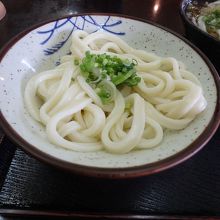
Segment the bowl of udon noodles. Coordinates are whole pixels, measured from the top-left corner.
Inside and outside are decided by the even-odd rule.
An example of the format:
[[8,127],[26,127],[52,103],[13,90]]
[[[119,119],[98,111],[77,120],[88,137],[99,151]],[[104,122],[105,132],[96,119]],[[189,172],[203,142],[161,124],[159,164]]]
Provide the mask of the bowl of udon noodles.
[[193,155],[209,141],[219,125],[219,79],[216,71],[210,62],[202,52],[182,37],[165,28],[144,20],[120,15],[96,14],[82,14],[41,23],[19,34],[14,38],[0,51],[0,102],[1,112],[0,119],[1,125],[8,136],[29,154],[44,162],[73,173],[95,177],[114,178],[124,178],[144,176],[164,170],[180,163]]
[[220,48],[220,0],[182,0],[180,9],[182,18],[184,22],[186,29],[186,34],[189,39],[209,56],[211,60],[219,66]]

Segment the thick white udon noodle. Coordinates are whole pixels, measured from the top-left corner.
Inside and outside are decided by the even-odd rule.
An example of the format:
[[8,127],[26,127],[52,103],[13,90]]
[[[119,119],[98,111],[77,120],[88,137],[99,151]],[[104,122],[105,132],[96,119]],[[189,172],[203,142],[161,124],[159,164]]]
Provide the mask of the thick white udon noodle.
[[[46,71],[33,76],[26,85],[24,96],[25,103],[28,110],[32,117],[46,126],[46,130],[47,136],[50,142],[56,145],[70,150],[83,152],[96,151],[104,149],[112,153],[126,153],[134,149],[141,149],[152,148],[158,145],[163,139],[163,129],[168,129],[177,130],[185,128],[197,115],[205,109],[207,103],[204,97],[200,83],[194,75],[185,69],[184,65],[172,57],[166,58],[160,57],[142,50],[137,50],[132,48],[121,39],[116,36],[102,32],[97,32],[90,34],[84,31],[78,30],[73,33],[71,50],[72,54],[62,57],[60,65],[52,70]],[[141,81],[135,88],[124,87],[121,91],[117,90],[117,95],[115,101],[108,105],[103,105],[99,97],[95,92],[80,74],[79,67],[74,65],[73,59],[78,58],[84,58],[86,50],[94,54],[100,54],[104,53],[117,56],[123,59],[127,58],[137,60],[137,74],[141,77]],[[131,109],[129,113],[125,108],[127,102],[131,104]]]

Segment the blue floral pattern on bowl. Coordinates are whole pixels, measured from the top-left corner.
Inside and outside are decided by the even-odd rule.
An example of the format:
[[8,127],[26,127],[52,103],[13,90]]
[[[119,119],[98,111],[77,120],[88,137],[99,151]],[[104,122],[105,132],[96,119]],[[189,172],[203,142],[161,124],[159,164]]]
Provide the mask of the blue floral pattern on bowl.
[[107,32],[117,35],[125,35],[125,32],[118,31],[114,31],[112,28],[121,24],[122,24],[122,20],[117,20],[113,22],[110,20],[111,16],[106,16],[104,22],[100,23],[94,16],[88,15],[86,16],[82,16],[70,17],[60,20],[56,20],[53,24],[52,28],[48,29],[49,30],[40,31],[36,32],[39,34],[44,35],[47,37],[41,43],[41,45],[45,45],[50,41],[54,34],[56,30],[68,24],[72,24],[72,30],[71,28],[69,32],[65,39],[50,47],[43,50],[45,55],[51,55],[55,53],[61,49],[68,40],[72,34],[74,30],[84,30],[86,24],[88,24],[94,26],[95,28],[94,32],[101,29]]

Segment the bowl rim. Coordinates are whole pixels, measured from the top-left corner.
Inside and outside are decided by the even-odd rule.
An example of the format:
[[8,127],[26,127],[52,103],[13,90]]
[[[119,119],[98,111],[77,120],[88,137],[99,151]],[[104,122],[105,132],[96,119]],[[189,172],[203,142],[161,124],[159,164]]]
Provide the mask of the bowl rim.
[[214,43],[219,45],[220,47],[220,40],[217,39],[211,35],[197,27],[188,17],[186,14],[186,9],[190,2],[191,4],[192,0],[182,0],[180,4],[180,14],[183,19],[189,26],[205,36]]
[[175,166],[181,163],[191,157],[206,145],[216,131],[220,123],[220,82],[218,74],[215,68],[203,52],[195,46],[189,41],[179,34],[167,28],[148,20],[127,15],[112,13],[79,13],[79,14],[64,16],[40,22],[17,34],[6,43],[0,51],[0,63],[11,47],[27,34],[33,30],[39,27],[54,21],[64,19],[69,17],[73,17],[89,15],[100,16],[111,16],[130,19],[146,23],[154,26],[170,33],[184,42],[200,55],[212,74],[215,82],[217,93],[217,100],[215,110],[209,123],[200,135],[189,145],[186,148],[175,154],[159,161],[148,164],[122,168],[105,168],[76,164],[59,159],[38,149],[29,143],[14,130],[0,110],[0,125],[9,138],[16,144],[20,146],[26,153],[45,163],[66,171],[80,175],[87,176],[114,179],[134,178],[154,174]]

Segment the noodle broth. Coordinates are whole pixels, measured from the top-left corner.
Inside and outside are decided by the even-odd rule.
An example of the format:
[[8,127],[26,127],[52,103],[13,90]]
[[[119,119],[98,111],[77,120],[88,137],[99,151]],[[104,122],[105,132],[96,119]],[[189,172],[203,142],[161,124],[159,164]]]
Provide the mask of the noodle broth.
[[209,34],[213,37],[218,40],[220,40],[220,1],[214,1],[210,2],[204,1],[191,1],[188,5],[186,10],[186,14],[193,24],[205,32]]

